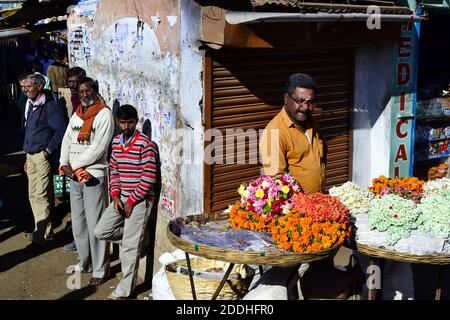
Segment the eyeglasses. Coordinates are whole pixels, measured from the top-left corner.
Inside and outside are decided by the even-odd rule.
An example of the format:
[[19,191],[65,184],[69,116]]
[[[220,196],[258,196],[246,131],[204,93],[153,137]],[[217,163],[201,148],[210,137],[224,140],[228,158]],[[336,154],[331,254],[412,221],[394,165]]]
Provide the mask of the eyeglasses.
[[299,105],[303,104],[307,104],[309,106],[314,106],[315,104],[315,100],[313,98],[307,99],[299,98],[297,99],[293,97],[293,96],[289,94],[289,96],[295,103]]

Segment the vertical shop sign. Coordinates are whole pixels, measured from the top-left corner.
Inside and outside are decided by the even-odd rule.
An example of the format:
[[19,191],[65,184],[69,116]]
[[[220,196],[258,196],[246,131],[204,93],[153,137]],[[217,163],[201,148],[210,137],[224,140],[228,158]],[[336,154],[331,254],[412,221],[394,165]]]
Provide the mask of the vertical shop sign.
[[412,165],[414,129],[414,121],[416,94],[416,85],[417,71],[416,56],[418,52],[416,47],[417,39],[418,25],[410,21],[401,25],[401,35],[399,41],[394,46],[394,63],[393,63],[395,75],[393,79],[392,99],[391,130],[390,175],[392,177],[410,176],[412,173]]

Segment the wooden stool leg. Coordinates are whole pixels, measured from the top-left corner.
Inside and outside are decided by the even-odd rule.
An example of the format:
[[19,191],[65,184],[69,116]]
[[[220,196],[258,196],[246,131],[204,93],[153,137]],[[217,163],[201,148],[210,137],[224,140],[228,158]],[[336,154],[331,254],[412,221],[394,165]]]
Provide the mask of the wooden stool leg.
[[442,282],[443,267],[441,264],[439,267],[438,274],[436,290],[435,295],[435,300],[441,300]]

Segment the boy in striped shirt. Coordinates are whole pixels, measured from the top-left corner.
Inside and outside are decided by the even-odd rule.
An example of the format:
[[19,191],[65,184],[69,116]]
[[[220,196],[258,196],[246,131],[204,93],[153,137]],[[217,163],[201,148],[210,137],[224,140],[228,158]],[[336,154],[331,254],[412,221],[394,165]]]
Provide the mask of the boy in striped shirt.
[[130,105],[122,105],[117,112],[117,122],[121,133],[113,139],[110,163],[110,191],[113,201],[105,211],[97,225],[94,232],[98,239],[110,241],[122,241],[122,252],[121,265],[123,277],[112,294],[107,298],[114,300],[126,299],[132,295],[136,284],[140,253],[144,238],[144,233],[155,197],[154,189],[157,177],[157,145],[142,133],[135,128],[138,121],[138,115],[136,109]]

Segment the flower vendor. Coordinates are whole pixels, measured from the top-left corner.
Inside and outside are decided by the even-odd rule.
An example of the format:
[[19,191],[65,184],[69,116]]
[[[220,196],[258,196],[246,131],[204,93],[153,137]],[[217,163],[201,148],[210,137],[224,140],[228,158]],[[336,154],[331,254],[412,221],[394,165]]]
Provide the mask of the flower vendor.
[[308,75],[299,73],[290,75],[284,95],[284,108],[267,124],[260,141],[260,150],[264,173],[273,176],[279,173],[290,172],[301,185],[307,193],[319,192],[323,190],[325,178],[325,166],[324,145],[319,132],[319,127],[312,117],[316,87],[316,81]]
[[[312,118],[312,114],[315,104],[316,81],[310,75],[299,73],[289,76],[284,95],[284,107],[266,127],[260,141],[260,152],[264,175],[274,176],[288,172],[296,179],[307,194],[312,194],[323,191],[325,180],[325,159],[324,144],[321,138],[318,125]],[[362,272],[343,272],[334,268],[333,259],[332,258],[312,263],[302,278],[302,291],[305,298],[319,297],[330,298],[346,296],[352,286],[361,286],[364,279]],[[313,205],[317,202],[315,198],[308,199],[308,204],[300,206]],[[280,229],[280,238],[278,242],[282,244],[282,234],[284,229]]]

